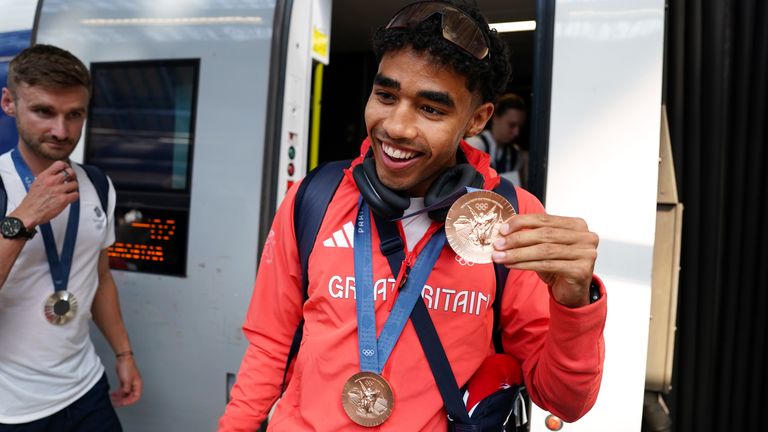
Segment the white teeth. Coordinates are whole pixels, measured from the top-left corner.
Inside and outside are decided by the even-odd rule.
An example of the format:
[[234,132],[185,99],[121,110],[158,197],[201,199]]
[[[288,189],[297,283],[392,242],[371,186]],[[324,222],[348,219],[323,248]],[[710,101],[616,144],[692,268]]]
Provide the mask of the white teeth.
[[410,159],[416,156],[418,154],[415,152],[410,152],[394,148],[386,144],[382,144],[382,151],[390,157],[394,159],[398,159],[405,160]]

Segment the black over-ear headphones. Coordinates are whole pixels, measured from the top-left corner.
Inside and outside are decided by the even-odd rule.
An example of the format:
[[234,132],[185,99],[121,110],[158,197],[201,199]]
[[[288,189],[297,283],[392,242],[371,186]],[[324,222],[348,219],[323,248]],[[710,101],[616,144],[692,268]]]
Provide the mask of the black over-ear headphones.
[[[389,189],[378,178],[372,153],[369,151],[362,163],[353,169],[353,177],[357,186],[366,202],[377,214],[389,220],[401,217],[403,213],[410,205],[410,197],[403,193]],[[466,187],[482,188],[484,181],[483,176],[470,164],[466,161],[463,152],[459,151],[457,155],[460,163],[447,169],[437,177],[428,190],[424,198],[424,204],[428,207],[439,202],[460,189]],[[428,214],[433,220],[444,221],[448,211],[448,207],[431,210]]]

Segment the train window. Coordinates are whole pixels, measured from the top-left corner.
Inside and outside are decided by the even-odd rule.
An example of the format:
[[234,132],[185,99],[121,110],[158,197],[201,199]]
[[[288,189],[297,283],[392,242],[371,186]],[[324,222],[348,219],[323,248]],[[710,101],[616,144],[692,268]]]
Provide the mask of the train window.
[[101,63],[92,63],[93,91],[88,121],[86,159],[104,169],[110,176],[118,190],[165,192],[189,192],[190,182],[190,163],[194,134],[194,114],[198,66],[198,60],[170,60],[168,61]]

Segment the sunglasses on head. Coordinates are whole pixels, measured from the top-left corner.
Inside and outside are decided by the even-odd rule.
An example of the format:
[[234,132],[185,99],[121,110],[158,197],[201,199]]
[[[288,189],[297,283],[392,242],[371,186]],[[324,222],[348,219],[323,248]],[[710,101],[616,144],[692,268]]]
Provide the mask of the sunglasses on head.
[[411,4],[398,11],[390,21],[385,28],[408,28],[420,23],[436,14],[441,16],[442,37],[452,43],[479,60],[489,57],[489,44],[484,33],[477,22],[463,11],[447,3],[438,1],[424,1]]

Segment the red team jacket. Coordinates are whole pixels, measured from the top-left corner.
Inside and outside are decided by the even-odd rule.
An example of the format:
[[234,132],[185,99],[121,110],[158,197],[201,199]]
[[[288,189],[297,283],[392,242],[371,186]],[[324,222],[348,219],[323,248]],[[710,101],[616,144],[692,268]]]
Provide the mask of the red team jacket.
[[[301,286],[301,272],[294,229],[293,207],[297,187],[290,189],[276,215],[263,251],[252,298],[243,329],[250,343],[231,394],[232,399],[219,423],[219,431],[255,431],[280,395],[283,372],[292,338],[302,315],[305,319],[304,336],[290,381],[270,421],[270,431],[369,431],[349,420],[340,403],[344,382],[359,370],[352,236],[360,194],[348,170],[328,208],[309,261],[309,300],[304,304]],[[533,402],[567,421],[581,417],[594,405],[601,379],[604,353],[603,330],[606,314],[606,295],[601,283],[601,300],[578,309],[569,309],[551,300],[548,288],[535,272],[510,270],[502,301],[503,344],[505,351],[521,362],[526,385]],[[422,292],[460,387],[464,385],[486,356],[494,352],[492,335],[495,277],[492,263],[470,265],[457,257],[447,242]],[[409,320],[382,372],[392,387],[395,398],[392,416],[375,431],[445,431],[447,427],[443,402],[414,329]],[[381,331],[386,320],[395,280],[385,257],[378,251],[379,237],[373,228],[373,256],[377,329]],[[485,176],[485,189],[497,186],[499,178],[489,165],[488,155],[462,142],[461,146],[470,162]],[[545,212],[541,203],[528,192],[518,187],[519,214]],[[360,152],[364,156],[369,144],[366,139]],[[362,162],[361,156],[351,166]]]

